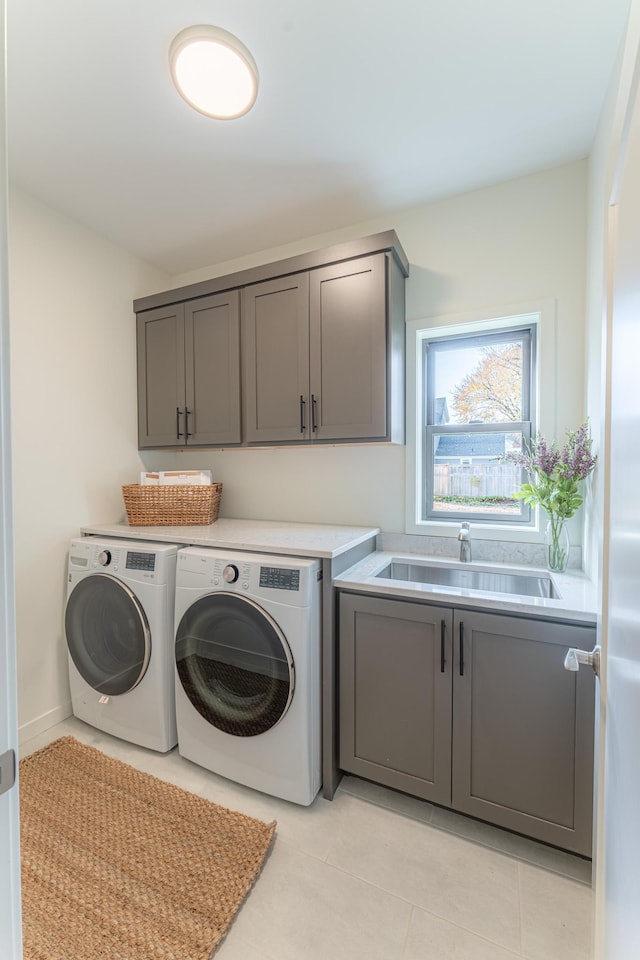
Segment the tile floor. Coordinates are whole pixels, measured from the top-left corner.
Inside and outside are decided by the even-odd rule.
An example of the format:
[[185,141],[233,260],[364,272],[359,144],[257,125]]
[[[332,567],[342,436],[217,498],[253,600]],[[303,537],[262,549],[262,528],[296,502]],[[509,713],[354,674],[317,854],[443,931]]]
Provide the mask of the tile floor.
[[181,758],[177,750],[163,756],[111,737],[71,717],[21,746],[23,756],[64,735],[71,735],[139,768],[221,804],[265,820],[278,820],[277,838],[260,877],[216,955],[216,960],[512,960],[589,960],[592,910],[589,862],[352,777],[344,777],[332,803],[318,797],[308,809],[263,795],[217,776]]

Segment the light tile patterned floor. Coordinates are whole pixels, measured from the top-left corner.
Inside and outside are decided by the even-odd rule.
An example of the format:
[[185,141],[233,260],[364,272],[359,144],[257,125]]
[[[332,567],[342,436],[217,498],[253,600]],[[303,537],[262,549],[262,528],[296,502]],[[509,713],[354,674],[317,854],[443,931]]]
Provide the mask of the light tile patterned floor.
[[181,758],[177,750],[163,756],[111,737],[71,717],[21,747],[23,756],[64,735],[72,735],[136,767],[231,808],[278,823],[277,840],[256,885],[216,955],[216,960],[525,960],[589,960],[592,911],[589,864],[583,860],[352,777],[344,778],[332,803],[318,797],[309,809],[272,798],[225,780]]

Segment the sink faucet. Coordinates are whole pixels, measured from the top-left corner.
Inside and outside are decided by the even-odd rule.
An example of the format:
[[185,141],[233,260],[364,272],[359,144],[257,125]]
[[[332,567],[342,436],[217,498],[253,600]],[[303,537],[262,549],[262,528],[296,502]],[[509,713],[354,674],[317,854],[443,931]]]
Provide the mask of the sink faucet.
[[462,522],[458,535],[458,539],[460,542],[460,562],[471,562],[472,558],[471,545],[470,524],[467,522]]

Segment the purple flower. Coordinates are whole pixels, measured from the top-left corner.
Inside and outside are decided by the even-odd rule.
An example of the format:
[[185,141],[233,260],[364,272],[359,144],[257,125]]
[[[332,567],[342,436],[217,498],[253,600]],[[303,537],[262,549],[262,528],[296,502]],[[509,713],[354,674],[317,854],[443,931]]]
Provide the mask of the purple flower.
[[501,459],[517,464],[527,472],[529,479],[514,496],[535,507],[542,506],[551,518],[564,520],[572,517],[583,501],[578,491],[578,484],[589,476],[595,466],[597,458],[591,451],[591,439],[588,432],[588,421],[577,430],[567,432],[567,441],[560,452],[553,443],[549,444],[542,436],[538,435],[520,451],[508,454]]
[[584,479],[589,475],[595,466],[597,458],[591,454],[592,441],[588,433],[588,424],[586,421],[578,430],[567,432],[567,442],[562,452],[563,470],[565,476],[576,481]]

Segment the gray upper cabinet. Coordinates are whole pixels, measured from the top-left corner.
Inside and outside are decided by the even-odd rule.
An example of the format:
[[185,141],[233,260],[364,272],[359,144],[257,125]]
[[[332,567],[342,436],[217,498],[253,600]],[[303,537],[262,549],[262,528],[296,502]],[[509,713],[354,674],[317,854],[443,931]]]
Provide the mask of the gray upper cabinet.
[[340,767],[351,772],[431,801],[449,805],[451,798],[451,666],[452,612],[446,609],[385,599],[341,594],[340,601],[339,702],[340,706]]
[[309,277],[304,273],[269,281],[246,288],[243,292],[243,331],[246,437],[249,442],[289,442],[309,439]]
[[240,322],[239,291],[233,290],[181,304],[139,312],[137,319],[139,447],[144,448],[192,445],[215,445],[239,443],[241,439],[240,414]]
[[568,647],[591,649],[595,642],[595,628],[467,611],[456,611],[454,629],[456,661],[454,667],[453,787],[452,798],[455,809],[587,856],[591,851],[595,682],[592,671],[567,672],[562,666]]
[[388,381],[387,358],[387,258],[381,254],[345,264],[338,264],[316,270],[310,274],[310,393],[312,438],[319,440],[350,439],[386,439],[388,435],[387,420],[387,397]]
[[381,253],[246,287],[243,293],[244,314],[243,341],[246,408],[246,439],[251,443],[274,442],[399,439],[392,435],[390,382],[391,372],[391,318],[387,296],[393,264],[387,254]]
[[238,444],[282,444],[363,441],[404,442],[404,379],[405,309],[404,286],[410,266],[394,231],[385,232],[136,300],[138,348],[139,447]]
[[138,411],[139,443],[140,448],[174,446],[179,442],[177,434],[184,427],[179,422],[180,418],[177,411],[184,410],[185,400],[184,337],[184,305],[175,305],[147,311],[137,316]]

